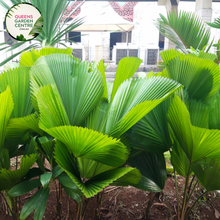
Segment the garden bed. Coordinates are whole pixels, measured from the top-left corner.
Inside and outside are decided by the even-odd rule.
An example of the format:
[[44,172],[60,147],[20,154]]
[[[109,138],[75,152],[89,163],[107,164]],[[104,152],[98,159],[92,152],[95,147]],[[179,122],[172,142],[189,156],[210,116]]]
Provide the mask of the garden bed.
[[[108,220],[124,220],[145,219],[143,213],[147,206],[149,199],[149,192],[142,191],[133,187],[107,187],[104,192],[100,214],[100,218],[96,217],[95,219],[96,198],[92,198],[89,202],[88,207],[86,214],[85,220],[103,219]],[[218,200],[214,202],[211,206],[207,204],[214,200],[212,197],[208,197],[208,201],[204,203],[201,201],[197,210],[194,215],[194,219],[207,220],[205,219],[213,220],[217,219],[218,215],[218,211],[220,206],[220,201]],[[162,193],[158,193],[155,198],[152,206],[150,210],[150,220],[171,220],[169,210],[166,204],[165,199]],[[171,207],[172,213],[175,220],[176,206],[176,196],[175,183],[173,178],[169,177],[166,182],[166,185],[164,191],[167,199]],[[44,219],[49,220],[53,220],[58,219],[56,216],[56,189],[55,183],[51,185],[50,196],[47,202],[47,206]],[[65,193],[63,193],[62,206],[62,220],[69,220],[74,219],[75,214],[76,210],[76,206],[73,200],[71,198],[70,205],[71,208],[69,214],[69,218],[66,218],[68,214],[68,199]],[[0,208],[0,220],[10,220],[13,218],[5,215],[1,203]],[[178,183],[180,192],[184,185],[184,178],[178,178]],[[32,194],[27,194],[22,197],[22,203],[26,202],[30,198]],[[26,219],[29,220],[33,220],[33,213]],[[193,219],[193,216],[190,217]]]

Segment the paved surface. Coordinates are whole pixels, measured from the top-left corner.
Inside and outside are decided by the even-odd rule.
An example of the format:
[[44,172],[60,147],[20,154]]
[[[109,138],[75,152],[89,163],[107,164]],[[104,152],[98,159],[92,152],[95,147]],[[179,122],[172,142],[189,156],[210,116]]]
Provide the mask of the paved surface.
[[[106,80],[110,82],[114,82],[115,74],[117,73],[113,72],[107,72],[105,73],[106,77]],[[137,78],[137,73],[135,73],[134,76],[134,78]]]

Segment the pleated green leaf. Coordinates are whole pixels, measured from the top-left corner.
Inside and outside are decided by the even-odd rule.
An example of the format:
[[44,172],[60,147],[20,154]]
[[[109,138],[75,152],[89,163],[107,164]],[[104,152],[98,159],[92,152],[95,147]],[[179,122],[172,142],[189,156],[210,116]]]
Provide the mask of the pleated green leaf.
[[47,159],[51,164],[53,161],[53,154],[55,143],[55,141],[53,140],[49,141],[47,137],[45,136],[41,137],[39,137],[38,140],[40,144],[40,147],[39,148],[42,153]]
[[193,100],[189,100],[187,104],[188,104],[188,108],[190,115],[191,124],[197,127],[208,128],[209,128],[209,112],[208,105],[207,105],[200,101]]
[[58,53],[71,55],[72,53],[72,49],[70,48],[62,49],[51,47],[46,47],[48,48],[43,48],[39,50],[30,49],[32,50],[25,52],[24,52],[21,54],[19,63],[21,67],[22,66],[32,67],[36,61],[38,59],[42,56],[46,56],[52,54],[58,54]]
[[52,171],[52,178],[56,178],[57,177],[62,173],[63,173],[63,172],[62,168],[58,165],[54,167]]
[[167,78],[157,77],[150,77],[152,78],[147,78],[136,80],[131,79],[126,81],[121,84],[112,102],[110,103],[103,103],[99,104],[86,120],[86,127],[118,138],[148,113],[155,107],[164,100],[170,96],[182,86],[175,81],[171,80]]
[[216,159],[209,159],[205,160],[200,163],[191,164],[191,167],[200,183],[201,183],[203,187],[209,191],[220,190],[220,161]]
[[220,18],[217,18],[217,20],[216,18],[214,22],[206,22],[208,25],[214,28],[220,29]]
[[[176,95],[172,101],[172,102],[168,112],[168,120],[172,130],[173,139],[176,139],[183,150],[189,159],[190,163],[196,162],[204,159],[205,158],[220,158],[220,150],[219,146],[220,136],[220,130],[211,130],[203,128],[196,127],[191,124],[190,120],[190,116],[188,111],[184,103]],[[203,118],[200,119],[203,120]]]
[[180,175],[184,177],[185,177],[189,174],[188,173],[190,166],[190,162],[188,158],[183,150],[179,144],[177,140],[173,140],[174,142],[173,147],[171,151],[171,162],[176,172]]
[[219,85],[220,76],[219,71],[219,67],[213,61],[196,57],[189,55],[185,55],[176,58],[169,62],[166,66],[167,77],[177,81],[183,85],[188,90],[189,98],[198,100],[202,100],[207,102],[217,93]]
[[[73,152],[62,143],[58,141],[55,148],[55,157],[56,161],[59,165],[68,175],[77,186],[87,198],[91,197],[95,195],[99,192],[105,187],[135,169],[133,168],[126,167],[122,168],[112,169],[105,172],[103,172],[97,175],[96,175],[94,171],[94,175],[89,179],[86,179],[82,178],[79,174],[77,161],[73,154],[71,153]],[[105,146],[105,152],[100,151],[100,148],[98,147],[101,154],[97,156],[100,157],[96,159],[93,160],[97,160],[101,157],[106,159],[105,163],[110,163],[116,165],[115,160],[112,156],[114,154],[118,157],[123,157],[122,153],[120,153],[120,149],[116,147],[113,152],[109,151],[107,147]],[[101,136],[106,137],[107,142],[111,142],[112,138],[108,138],[109,137],[102,135],[104,134],[99,134],[100,138]],[[70,188],[70,186],[65,184],[67,182],[63,183],[66,187]],[[111,157],[115,161],[111,162]],[[93,134],[98,133],[93,131],[92,130]],[[76,140],[80,141],[80,138]],[[108,144],[104,143],[104,145]],[[94,139],[93,137],[90,138]],[[58,179],[60,178],[59,176]]]
[[173,42],[176,46],[180,48],[183,52],[188,53],[186,49],[192,47],[196,49],[202,50],[204,46],[208,44],[210,37],[210,30],[206,28],[205,24],[203,22],[198,16],[191,12],[179,11],[175,10],[177,11],[171,11],[167,13],[167,18],[165,18],[161,13],[160,16],[161,19],[156,21],[156,27],[159,29],[160,33]]
[[158,154],[145,152],[140,150],[139,154],[133,157],[129,158],[128,163],[130,166],[135,167],[139,170],[142,175],[142,177],[141,181],[137,184],[131,184],[135,187],[146,191],[157,192],[161,191],[164,188],[166,180],[166,165],[165,161],[164,156],[162,153]]
[[19,67],[19,63],[17,63],[7,62],[9,63],[5,64],[4,69],[4,71],[6,71],[17,68]]
[[99,162],[93,161],[95,160],[88,159],[81,157],[79,158],[77,158],[78,167],[80,174],[81,177],[87,179],[88,179],[94,176],[104,172],[110,170],[114,169],[116,167],[110,166]]
[[7,90],[1,93],[0,94],[0,112],[1,110],[0,119],[0,153],[4,145],[6,134],[6,130],[8,122],[9,119],[13,110],[14,105],[12,96],[11,91],[9,87],[7,87]]
[[26,143],[27,139],[28,141],[30,137],[30,135],[37,134],[42,135],[43,133],[43,131],[38,127],[39,119],[38,117],[37,119],[35,114],[32,114],[25,117],[17,118],[13,118],[9,120],[7,128],[6,139],[8,143],[12,143],[21,144]]
[[200,51],[198,56],[199,58],[208,59],[212,61],[215,61],[217,57],[217,55],[205,52],[201,51]]
[[103,84],[104,90],[102,98],[105,100],[108,100],[108,96],[107,85],[105,74],[105,67],[102,59],[98,64],[97,67],[98,71],[101,73],[103,80]]
[[100,102],[96,107],[90,114],[88,118],[86,119],[85,126],[90,129],[92,129],[99,132],[104,133],[105,133],[106,123],[108,116],[107,116],[110,112],[109,113],[109,109],[111,105],[112,104],[105,102]]
[[37,147],[36,137],[32,138],[31,139],[31,140],[29,144],[26,144],[24,154],[24,156],[28,155],[28,156],[37,152],[37,149],[38,145]]
[[75,190],[75,192],[79,193],[80,195],[80,193],[79,189],[69,176],[65,173],[64,173],[59,176],[58,177],[59,182],[64,186],[70,189]]
[[138,169],[134,169],[132,170],[123,176],[112,183],[111,185],[120,186],[124,186],[135,185],[139,183],[142,178],[142,176]]
[[59,182],[63,185],[62,186],[67,194],[68,195],[79,203],[81,202],[81,196],[83,195],[80,190],[77,186],[67,174],[64,173],[59,176],[58,177]]
[[61,142],[59,141],[58,140],[55,147],[54,156],[54,157],[58,165],[64,170],[65,167],[65,171],[67,170],[72,173],[77,177],[75,178],[80,178],[80,173],[78,169],[77,159],[72,155],[70,149]]
[[220,129],[220,95],[218,94],[217,94],[210,104],[209,107],[209,128],[212,129]]
[[11,170],[1,169],[0,172],[0,190],[6,190],[11,188],[21,181],[23,179],[37,159],[38,156],[35,154],[31,154],[33,155],[22,157],[21,160],[20,169],[12,171]]
[[134,170],[134,168],[128,167],[121,167],[123,168],[112,169],[114,170],[107,171],[96,176],[90,179],[84,183],[79,179],[74,176],[71,172],[67,171],[66,172],[79,188],[81,190],[85,197],[89,198],[95,195],[101,191],[104,188],[118,179],[122,177],[133,170]]
[[14,109],[11,115],[12,119],[13,118],[23,117],[29,115],[33,110],[33,108],[30,97],[29,74],[29,68],[27,67],[20,67],[4,72],[0,76],[0,91],[2,91],[6,90],[7,86],[10,86],[13,98],[14,104]]
[[169,133],[168,128],[168,123],[166,115],[170,104],[170,99],[167,99],[157,106],[150,112],[146,115],[126,132],[123,136],[122,138],[122,142],[127,146],[131,147],[135,149],[143,150],[149,152],[158,153],[162,153],[168,150],[172,147],[172,142],[171,142]]
[[39,127],[43,130],[53,127],[65,125],[70,125],[70,123],[62,102],[62,101],[55,85],[52,86],[48,85],[49,86],[42,87],[38,92],[36,96],[38,101],[38,104],[40,112],[40,120]]
[[[116,167],[123,165],[126,161],[128,152],[125,146],[118,140],[103,134],[86,128],[67,126],[63,126],[59,127],[53,128],[47,130],[47,133],[54,137],[58,140],[64,143],[72,153],[76,159],[78,157],[83,157],[89,159],[108,165]],[[60,146],[58,141],[56,145],[56,150]]]
[[[44,116],[49,118],[49,108],[46,109],[42,106],[48,106],[47,100],[43,96],[46,94],[43,94],[41,99],[39,99],[38,91],[40,87],[49,84],[54,87],[53,91],[45,91],[41,93],[48,93],[55,97],[59,101],[53,102],[54,97],[50,97],[50,105],[62,105],[68,117],[70,125],[80,125],[94,108],[100,101],[103,94],[103,80],[101,74],[96,70],[92,70],[92,72],[89,72],[89,62],[80,62],[74,58],[68,55],[60,54],[54,54],[39,59],[31,70],[32,77],[31,78],[31,86],[33,91],[33,95],[38,97],[38,103],[42,108],[46,115],[46,111],[48,116]],[[50,122],[48,122],[47,129],[55,125],[49,125]],[[55,96],[51,94],[56,93]],[[67,125],[69,123],[64,123]],[[41,117],[44,117],[42,114]]]
[[112,101],[118,89],[121,84],[122,83],[133,76],[135,72],[136,72],[142,61],[141,59],[134,57],[126,57],[122,59],[121,59],[118,65],[118,67],[116,73],[113,87],[111,95],[111,101]]
[[160,77],[152,77],[138,80],[127,80],[126,82],[122,83],[115,95],[114,99],[111,104],[108,111],[108,116],[106,120],[106,128],[104,133],[114,136],[118,137],[124,133],[160,103],[170,96],[178,89],[182,86],[175,81]]
[[0,168],[2,168],[9,169],[11,165],[10,162],[10,154],[8,149],[4,148],[2,148],[0,154],[1,159]]
[[163,63],[165,66],[172,60],[178,57],[181,57],[185,55],[178,50],[174,49],[167,49],[169,50],[161,51],[160,54],[163,61]]
[[108,96],[108,100],[111,100],[111,95],[114,83],[112,82],[107,81],[107,88]]

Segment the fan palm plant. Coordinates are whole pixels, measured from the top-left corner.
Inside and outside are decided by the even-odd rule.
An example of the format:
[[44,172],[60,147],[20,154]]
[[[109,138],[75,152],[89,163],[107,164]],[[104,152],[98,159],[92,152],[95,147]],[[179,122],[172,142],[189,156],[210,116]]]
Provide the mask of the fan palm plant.
[[[162,78],[153,78],[141,80],[132,80],[131,78],[139,66],[141,61],[137,58],[126,58],[120,61],[117,71],[115,81],[111,91],[107,87],[104,71],[104,66],[101,61],[97,67],[101,74],[92,66],[89,71],[89,64],[86,62],[81,62],[67,55],[61,55],[56,54],[39,58],[31,70],[31,85],[33,97],[33,102],[37,104],[40,115],[40,128],[57,140],[55,146],[55,161],[68,175],[80,190],[85,198],[82,201],[95,195],[99,192],[106,186],[110,184],[123,185],[137,185],[141,177],[138,171],[131,167],[122,167],[126,162],[128,155],[128,151],[125,145],[121,143],[119,138],[131,127],[145,115],[161,102],[174,92],[180,85],[174,81]],[[80,205],[78,219],[82,219],[84,215],[83,204]],[[63,72],[67,74],[59,74]]]
[[[19,211],[15,213],[14,219],[24,219],[35,210],[35,219],[42,219],[48,198],[50,185],[57,179],[68,195],[78,203],[77,219],[83,219],[89,198],[97,194],[109,184],[120,185],[136,185],[143,177],[136,168],[124,166],[128,158],[129,150],[126,145],[121,142],[120,137],[138,121],[155,107],[175,92],[182,85],[170,79],[158,77],[140,80],[131,80],[133,75],[141,63],[139,58],[126,58],[120,61],[113,86],[109,86],[105,78],[105,67],[102,60],[98,65],[80,61],[69,54],[69,49],[61,50],[54,48],[46,48],[39,51],[32,50],[21,54],[19,67],[3,72],[0,87],[1,95],[10,86],[14,103],[18,103],[10,111],[2,110],[6,120],[2,120],[7,134],[1,139],[5,150],[1,151],[2,164],[9,164],[10,160],[5,159],[19,155],[24,155],[22,162],[26,168],[15,182],[13,178],[13,184],[8,184],[2,188],[16,205],[16,198],[38,187],[41,187],[36,193],[24,206],[19,217]],[[39,154],[48,160],[51,165],[51,170],[45,169]],[[144,177],[146,187],[150,188],[152,184],[151,177]],[[9,167],[3,167],[1,171],[1,178],[5,178],[4,171],[8,172]],[[24,162],[29,158],[35,158],[30,160],[30,165],[26,167]],[[39,168],[29,168],[36,160]],[[10,100],[10,91],[6,100]],[[24,145],[18,148],[18,144]],[[59,52],[67,54],[57,54]],[[5,117],[6,112],[9,116]],[[41,177],[32,179],[37,176]]]
[[[167,18],[165,18],[161,13],[160,16],[161,19],[156,20],[156,26],[159,30],[162,35],[163,35],[175,44],[179,49],[185,53],[189,53],[187,49],[190,49],[190,47],[192,47],[197,50],[197,49],[201,50],[208,45],[210,38],[210,31],[203,22],[200,18],[193,13],[189,12],[179,11],[175,10],[174,12],[171,11],[167,13]],[[210,48],[211,44],[208,48],[207,46],[206,52],[208,52]]]
[[[19,219],[19,211],[17,208],[17,198],[12,198],[8,199],[7,191],[24,179],[30,170],[31,166],[38,160],[38,156],[33,149],[33,143],[29,143],[30,137],[36,134],[42,134],[42,132],[38,126],[38,120],[33,113],[33,105],[31,104],[29,80],[29,67],[19,67],[19,68],[7,71],[1,74],[0,84],[1,106],[0,105],[1,113],[1,136],[0,140],[1,144],[0,149],[0,159],[1,163],[0,168],[0,188],[1,194],[11,213],[15,219]],[[11,171],[10,158],[16,158],[16,170]],[[18,167],[18,163],[17,159],[19,155],[23,155],[19,170]],[[23,144],[23,148],[19,148],[19,144]],[[24,148],[26,152],[23,152]]]
[[[83,18],[79,19],[74,19],[67,25],[69,18],[73,15],[74,11],[69,14],[64,20],[63,16],[67,8],[71,1],[69,0],[13,0],[9,0],[13,5],[19,3],[28,2],[32,4],[37,8],[38,8],[42,15],[43,19],[43,26],[42,30],[39,35],[35,38],[34,43],[28,46],[16,53],[10,56],[2,62],[1,61],[0,66],[4,65],[15,57],[21,54],[21,52],[26,51],[32,49],[48,47],[55,47],[55,45],[61,45],[66,47],[64,43],[62,38],[70,31],[79,26],[83,23]],[[11,51],[17,48],[19,48],[26,43],[15,40],[9,42],[14,44],[8,46],[8,42],[2,43],[0,45],[0,51],[7,52]],[[6,4],[3,0],[0,0],[0,4],[4,9],[9,10],[10,6]],[[71,41],[68,37],[66,41]]]
[[[11,212],[15,219],[19,218],[19,209],[17,209],[17,197],[21,195],[12,196],[7,192],[18,183],[24,180],[28,180],[27,175],[37,176],[42,174],[45,172],[45,168],[43,167],[41,159],[37,155],[37,144],[34,138],[35,135],[42,136],[44,132],[38,127],[39,119],[34,112],[34,108],[31,101],[30,85],[29,83],[30,77],[29,73],[31,62],[33,62],[40,56],[57,52],[71,54],[71,50],[70,48],[63,50],[55,48],[47,48],[40,51],[32,51],[32,56],[28,58],[28,63],[24,63],[24,59],[21,59],[20,67],[7,70],[0,75],[0,91],[2,96],[1,107],[2,116],[1,123],[1,139],[0,156],[1,166],[0,164],[1,172],[1,182],[0,186],[3,198],[5,199],[5,205],[6,203],[11,210],[11,201],[13,206]],[[16,171],[11,171],[10,161],[12,158],[16,158]],[[22,164],[19,170],[18,168],[19,165],[18,160],[18,156],[23,156]],[[40,168],[38,169],[30,169],[34,162],[37,162]],[[34,180],[33,189],[37,187]],[[25,166],[26,160],[30,165]],[[27,185],[32,186],[31,182]],[[27,157],[31,156],[31,160]],[[5,195],[3,191],[7,193]],[[9,195],[10,199],[7,199]]]
[[[168,99],[161,103],[123,135],[122,142],[132,149],[130,156],[132,165],[138,168],[143,167],[148,164],[141,159],[145,154],[153,160],[157,154],[162,156],[165,151],[170,150],[171,156],[171,162],[176,172],[180,175],[186,178],[182,206],[180,209],[180,198],[178,194],[178,187],[176,187],[177,193],[177,199],[178,219],[187,219],[190,213],[203,194],[196,200],[192,207],[188,210],[188,204],[199,181],[206,190],[204,192],[215,190],[219,187],[216,183],[219,177],[217,174],[219,159],[219,130],[208,130],[211,129],[219,129],[219,97],[218,93],[219,87],[219,79],[220,75],[218,66],[211,60],[200,58],[191,54],[187,55],[175,50],[168,50],[161,53],[162,58],[164,62],[164,70],[159,75],[176,80],[184,86],[182,90],[177,92],[174,98]],[[166,174],[162,174],[166,171],[164,162],[162,166],[157,163],[156,168],[161,172],[161,175],[151,177],[151,180],[159,186],[164,186]],[[208,171],[210,175],[216,175],[213,182],[208,181]],[[147,176],[154,167],[148,165],[148,170],[144,169]],[[188,181],[193,174],[191,182]],[[158,188],[159,191],[164,188]],[[143,172],[140,168],[141,173]]]

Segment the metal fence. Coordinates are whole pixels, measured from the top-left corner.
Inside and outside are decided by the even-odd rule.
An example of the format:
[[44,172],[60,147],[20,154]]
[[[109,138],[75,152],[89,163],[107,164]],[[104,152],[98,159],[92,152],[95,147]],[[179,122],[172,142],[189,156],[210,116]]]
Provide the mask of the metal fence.
[[[143,64],[146,65],[156,65],[159,60],[161,60],[160,54],[160,50],[158,49],[154,49],[138,48],[134,49],[124,48],[117,48],[115,49],[115,53],[113,55],[113,49],[109,47],[104,48],[100,46],[101,47],[77,48],[73,48],[73,50],[72,55],[80,59],[81,60],[85,60],[91,62],[98,62],[102,59],[103,59],[105,63],[111,64],[115,64],[117,65],[122,58],[131,56],[133,57],[137,57],[143,60]],[[18,62],[19,60],[19,56],[15,57],[11,62]],[[11,51],[5,58],[9,57],[9,56],[13,55],[13,51]]]
[[[74,54],[73,55],[81,59],[84,57],[83,61],[84,60],[86,60],[92,62],[97,62],[102,59],[103,59],[105,63],[114,64],[118,65],[118,63],[122,58],[131,56],[133,57],[137,57],[143,60],[143,64],[146,65],[156,65],[159,60],[161,60],[160,53],[159,55],[160,50],[158,49],[137,48],[133,49],[134,48],[116,48],[114,54],[113,52],[113,48],[107,47],[98,46],[96,47],[92,47],[81,49],[73,49]],[[85,53],[85,54],[83,57],[83,53]]]

